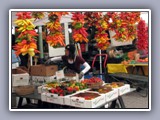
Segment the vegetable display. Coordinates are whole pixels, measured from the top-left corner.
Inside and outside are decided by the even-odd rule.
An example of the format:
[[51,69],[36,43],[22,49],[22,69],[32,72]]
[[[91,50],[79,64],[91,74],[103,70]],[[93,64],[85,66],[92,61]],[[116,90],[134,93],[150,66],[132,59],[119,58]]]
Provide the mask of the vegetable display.
[[33,56],[36,54],[34,53],[39,53],[39,51],[37,49],[36,38],[38,35],[35,31],[34,29],[35,27],[33,23],[31,22],[35,20],[33,18],[32,20],[31,12],[17,12],[16,17],[17,15],[17,19],[15,20],[15,24],[17,24],[18,28],[17,30],[16,30],[19,34],[16,40],[16,44],[17,43],[13,48],[14,49],[17,56],[21,54],[23,55],[30,54],[28,55]]

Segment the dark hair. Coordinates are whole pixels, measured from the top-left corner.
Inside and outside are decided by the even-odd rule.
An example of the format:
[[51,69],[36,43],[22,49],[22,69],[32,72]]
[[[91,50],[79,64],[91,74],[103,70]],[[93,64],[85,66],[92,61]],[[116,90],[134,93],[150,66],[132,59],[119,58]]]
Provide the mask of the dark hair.
[[69,55],[68,58],[70,59],[74,59],[75,57],[75,45],[74,44],[70,44],[66,46],[65,49],[69,51]]
[[16,44],[15,39],[15,35],[13,33],[12,36],[11,41],[12,39],[11,43],[12,41],[12,46],[14,46]]

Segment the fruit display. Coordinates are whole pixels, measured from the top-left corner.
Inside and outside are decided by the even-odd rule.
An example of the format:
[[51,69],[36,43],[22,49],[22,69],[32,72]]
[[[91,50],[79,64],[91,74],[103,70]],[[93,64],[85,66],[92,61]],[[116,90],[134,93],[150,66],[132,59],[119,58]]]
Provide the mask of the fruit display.
[[83,80],[82,82],[87,84],[89,88],[95,89],[99,89],[102,85],[103,84],[103,80],[97,77],[91,77],[93,78]]
[[75,95],[71,96],[74,97],[80,97],[85,99],[86,100],[91,100],[95,98],[101,96],[99,94],[95,93],[87,92],[83,92],[85,93],[79,93]]
[[55,87],[59,86],[61,85],[57,82],[50,82],[46,84],[45,87],[50,88],[57,88]]
[[32,23],[34,19],[32,19],[31,12],[17,12],[16,17],[17,15],[17,21],[16,19],[14,23],[18,26],[17,27],[16,32],[18,33],[18,37],[16,39],[16,43],[17,43],[13,48],[15,51],[15,53],[18,57],[20,54],[24,55],[29,54],[31,56],[35,56],[35,53],[39,53],[39,51],[37,49],[36,38],[38,35],[34,29],[35,27],[33,23]]
[[76,90],[70,87],[58,86],[54,88],[53,88],[50,90],[49,91],[50,93],[57,94],[59,96],[63,96],[77,92],[76,91]]
[[17,55],[17,56],[21,54],[23,55],[30,54],[28,55],[33,56],[36,54],[34,53],[39,53],[38,49],[37,51],[37,46],[35,41],[31,41],[29,42],[26,40],[22,40],[22,41],[18,43],[14,46],[13,45],[14,50],[16,50],[15,54]]
[[46,23],[47,28],[49,31],[49,33],[46,38],[46,41],[50,46],[55,47],[65,46],[64,40],[64,36],[62,32],[62,27],[60,21],[60,20],[63,14],[64,15],[69,14],[66,12],[49,12],[48,16],[49,22]]
[[107,16],[112,19],[112,21],[109,25],[109,29],[115,32],[116,34],[111,38],[115,38],[116,41],[122,42],[134,40],[136,37],[136,28],[135,23],[139,22],[140,20],[140,12],[107,12]]
[[112,82],[112,83],[104,85],[104,87],[108,87],[117,88],[125,85],[124,84],[123,82]]
[[89,79],[84,79],[82,82],[89,84],[92,83],[99,83],[104,81],[98,77],[93,77]]
[[89,91],[93,91],[101,93],[99,94],[104,94],[109,92],[112,91],[112,87],[107,87],[103,86],[98,89],[92,89]]
[[108,34],[104,31],[108,30],[108,22],[104,20],[104,16],[101,20],[98,20],[99,25],[98,23],[96,27],[97,28],[97,32],[95,36],[95,38],[97,42],[97,47],[102,50],[106,50],[109,46],[110,44],[109,40],[111,39],[108,38]]
[[35,18],[35,22],[37,19],[43,19],[45,17],[45,13],[43,12],[32,12],[32,17]]
[[62,83],[55,82],[47,83],[44,87],[50,88],[47,90],[49,90],[49,94],[50,93],[58,94],[58,96],[63,96],[71,94],[76,92],[77,91],[82,90],[88,88],[86,84],[85,83],[77,82],[73,80],[69,81],[61,82]]
[[144,58],[146,59],[138,59],[137,62],[148,62],[148,58]]
[[149,37],[148,32],[148,28],[144,20],[141,19],[139,23],[138,22],[137,31],[137,35],[138,39],[136,43],[138,49],[141,50],[147,50],[148,52],[148,35]]
[[85,15],[80,12],[76,12],[72,13],[73,15],[71,19],[73,20],[72,27],[73,25],[73,40],[76,42],[86,42],[87,44],[88,40],[88,37],[87,39],[88,33],[86,31],[87,29],[83,27],[85,22],[84,19]]
[[108,19],[105,15],[103,16],[102,12],[86,12],[84,13],[85,17],[85,21],[88,28],[92,26],[95,26],[96,30],[95,35],[95,39],[97,43],[96,45],[97,47],[98,48],[102,50],[106,50],[110,44],[109,40],[108,35],[106,32],[107,29],[108,31],[109,25],[109,17]]

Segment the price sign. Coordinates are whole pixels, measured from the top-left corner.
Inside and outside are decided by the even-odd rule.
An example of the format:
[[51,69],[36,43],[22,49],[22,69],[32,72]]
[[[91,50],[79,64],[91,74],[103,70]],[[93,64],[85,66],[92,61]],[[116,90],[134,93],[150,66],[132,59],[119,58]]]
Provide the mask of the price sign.
[[58,80],[64,78],[64,71],[62,70],[60,70],[56,72],[57,81]]

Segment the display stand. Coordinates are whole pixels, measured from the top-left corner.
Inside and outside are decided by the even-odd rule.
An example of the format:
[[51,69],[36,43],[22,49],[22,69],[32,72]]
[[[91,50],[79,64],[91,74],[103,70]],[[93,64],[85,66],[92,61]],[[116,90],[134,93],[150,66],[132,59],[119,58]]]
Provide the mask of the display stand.
[[34,65],[33,64],[33,59],[31,55],[30,57],[30,66]]

